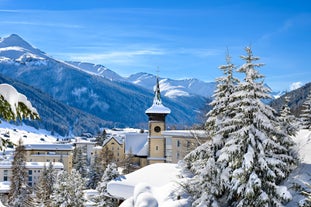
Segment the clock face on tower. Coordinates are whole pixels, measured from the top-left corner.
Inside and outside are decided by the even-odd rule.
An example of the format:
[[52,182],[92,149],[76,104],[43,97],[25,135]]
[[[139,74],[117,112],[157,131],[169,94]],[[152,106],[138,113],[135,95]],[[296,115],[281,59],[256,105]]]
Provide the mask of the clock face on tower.
[[155,132],[159,133],[161,130],[161,128],[159,126],[155,126],[154,129]]

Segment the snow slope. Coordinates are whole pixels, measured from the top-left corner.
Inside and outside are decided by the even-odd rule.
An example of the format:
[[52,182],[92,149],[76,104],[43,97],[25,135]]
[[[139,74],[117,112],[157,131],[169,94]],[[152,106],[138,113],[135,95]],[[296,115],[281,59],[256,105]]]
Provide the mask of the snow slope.
[[45,130],[40,129],[36,129],[32,127],[22,124],[24,125],[17,126],[1,120],[0,127],[0,136],[6,138],[10,139],[14,144],[17,144],[20,138],[21,138],[24,144],[42,144],[47,143],[45,144],[51,143],[55,143],[58,137],[59,138],[63,138],[59,136],[52,136],[51,133]]

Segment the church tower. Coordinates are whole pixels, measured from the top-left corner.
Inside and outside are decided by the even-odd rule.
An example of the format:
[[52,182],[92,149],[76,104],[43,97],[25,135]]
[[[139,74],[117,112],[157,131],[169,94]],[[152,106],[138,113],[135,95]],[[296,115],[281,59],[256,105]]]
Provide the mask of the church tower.
[[166,129],[165,119],[166,115],[167,115],[171,112],[169,108],[166,107],[162,104],[160,91],[159,80],[157,76],[157,79],[156,86],[154,94],[154,98],[152,106],[145,111],[149,118],[149,124],[148,122],[149,129],[149,133],[148,137],[149,145],[148,162],[149,164],[158,163],[163,163],[166,161],[165,152],[165,138],[161,135],[162,131]]

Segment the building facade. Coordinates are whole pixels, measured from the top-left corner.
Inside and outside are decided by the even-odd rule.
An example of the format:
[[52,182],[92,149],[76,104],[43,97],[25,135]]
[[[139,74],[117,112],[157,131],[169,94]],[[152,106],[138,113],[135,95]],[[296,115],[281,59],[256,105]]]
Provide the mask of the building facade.
[[59,162],[63,164],[65,172],[66,171],[71,172],[73,163],[72,164],[73,154],[73,148],[71,144],[26,144],[25,147],[26,154],[26,158],[27,162],[50,162],[54,163]]

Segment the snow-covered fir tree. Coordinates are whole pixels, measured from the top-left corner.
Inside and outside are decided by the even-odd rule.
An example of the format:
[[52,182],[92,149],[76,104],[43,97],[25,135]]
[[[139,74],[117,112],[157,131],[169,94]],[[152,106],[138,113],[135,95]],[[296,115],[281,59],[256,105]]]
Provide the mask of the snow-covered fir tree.
[[96,199],[94,199],[98,207],[114,207],[118,206],[118,200],[114,198],[110,197],[107,191],[107,186],[108,182],[118,177],[119,175],[118,168],[117,170],[117,165],[114,163],[109,163],[103,175],[101,180],[96,189],[99,193],[99,195],[94,198]]
[[287,96],[285,96],[285,102],[283,106],[282,105],[282,109],[280,112],[280,117],[281,121],[280,123],[281,130],[284,130],[286,134],[291,135],[289,136],[294,136],[297,134],[298,128],[298,124],[295,116],[291,114],[290,108],[289,105],[289,97]]
[[10,185],[10,189],[8,197],[8,202],[9,206],[15,207],[19,207],[28,206],[27,203],[29,203],[30,198],[29,195],[30,192],[27,183],[27,178],[26,161],[25,148],[21,139],[20,139],[17,146],[15,150],[14,156],[12,164],[12,175],[10,179],[11,183]]
[[81,176],[77,171],[73,169],[71,173],[65,172],[67,171],[62,171],[57,174],[56,181],[53,186],[53,192],[51,196],[51,206],[54,207],[83,207],[84,205],[85,200],[83,194],[84,184],[84,180]]
[[279,129],[279,120],[276,116],[276,112],[269,106],[263,103],[264,99],[271,98],[268,94],[269,89],[265,87],[263,81],[260,81],[264,76],[259,73],[257,69],[264,65],[256,62],[260,58],[253,56],[251,48],[246,47],[247,56],[240,56],[245,62],[237,71],[245,74],[244,82],[240,83],[235,91],[231,96],[230,108],[232,111],[232,118],[228,119],[224,122],[225,126],[233,129],[226,140],[224,147],[220,150],[217,162],[226,164],[226,171],[230,172],[229,182],[227,186],[228,195],[227,200],[229,206],[281,206],[292,198],[286,187],[279,185],[288,175],[294,167],[296,162],[293,151],[294,144],[289,136]]
[[309,94],[306,99],[304,103],[303,104],[303,108],[300,115],[301,119],[301,125],[302,129],[311,129],[311,92],[310,90]]
[[185,158],[184,172],[187,172],[193,175],[184,186],[188,192],[192,195],[193,202],[192,206],[218,206],[217,197],[223,194],[225,180],[221,178],[221,168],[223,167],[216,163],[216,152],[223,146],[225,138],[227,137],[228,131],[223,131],[224,126],[222,124],[228,117],[230,114],[229,102],[230,104],[230,95],[234,92],[239,80],[233,76],[233,71],[236,67],[231,62],[231,58],[228,53],[226,59],[227,65],[222,65],[218,68],[223,71],[224,76],[216,79],[217,87],[213,95],[214,99],[210,104],[213,107],[211,111],[207,114],[208,118],[205,125],[211,140],[203,144],[188,154]]
[[51,205],[51,200],[50,196],[52,195],[53,191],[53,184],[55,183],[56,179],[56,173],[53,167],[52,163],[49,163],[48,169],[45,165],[42,171],[38,182],[35,187],[36,197],[37,206],[44,207],[52,206]]

